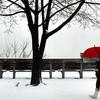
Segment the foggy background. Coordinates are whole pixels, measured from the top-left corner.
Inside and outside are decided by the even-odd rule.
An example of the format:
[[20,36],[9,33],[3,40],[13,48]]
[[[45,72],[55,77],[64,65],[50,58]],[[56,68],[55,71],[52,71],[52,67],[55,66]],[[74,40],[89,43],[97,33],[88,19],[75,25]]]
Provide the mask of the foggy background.
[[[91,27],[84,29],[82,26],[81,28],[78,24],[74,24],[70,27],[66,26],[58,32],[50,37],[50,39],[49,37],[46,44],[45,53],[45,57],[48,58],[80,58],[80,53],[84,52],[84,50],[88,49],[86,48],[93,47],[94,45],[96,46],[100,46],[100,29],[98,28]],[[28,50],[32,49],[31,48],[31,36],[27,26],[26,22],[21,22],[21,23],[17,25],[13,28],[13,32],[11,33],[9,33],[5,32],[7,27],[3,25],[0,26],[0,52],[1,52],[3,48],[7,48],[7,45],[9,45],[9,42],[12,43],[15,41],[17,41],[18,46],[19,45],[24,41],[28,41],[29,43]],[[52,29],[52,26],[51,27]],[[20,47],[19,48],[20,50]]]

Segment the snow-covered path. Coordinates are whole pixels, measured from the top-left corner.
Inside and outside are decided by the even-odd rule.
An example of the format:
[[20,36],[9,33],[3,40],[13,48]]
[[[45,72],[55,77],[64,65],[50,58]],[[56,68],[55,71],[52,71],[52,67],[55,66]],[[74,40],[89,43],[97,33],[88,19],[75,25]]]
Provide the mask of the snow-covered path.
[[[90,93],[91,95],[94,91],[95,87],[95,83],[96,79],[87,78],[81,79],[76,78],[76,79],[69,78],[61,79],[62,78],[56,79],[58,78],[54,79],[43,79],[43,82],[47,85],[41,84],[40,85],[35,87],[30,86],[26,86],[24,85],[29,84],[30,80],[29,78],[18,78],[14,79],[8,78],[2,78],[4,79],[0,79],[0,100],[92,100],[89,96]],[[19,81],[20,84],[18,86],[17,88],[16,85]],[[98,100],[100,100],[100,96],[99,94]]]

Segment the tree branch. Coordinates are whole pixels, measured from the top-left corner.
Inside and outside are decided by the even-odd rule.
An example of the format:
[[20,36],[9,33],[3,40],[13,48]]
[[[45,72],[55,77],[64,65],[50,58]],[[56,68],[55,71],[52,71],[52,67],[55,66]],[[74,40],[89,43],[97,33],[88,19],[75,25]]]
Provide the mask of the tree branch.
[[48,30],[48,27],[50,19],[49,16],[50,18],[51,8],[52,0],[47,1],[49,2],[48,5],[46,17],[46,21],[45,26],[46,26],[46,30]]
[[78,2],[75,2],[66,6],[52,14],[50,17],[51,18],[56,14],[60,12],[61,11],[62,11],[67,8],[80,2],[81,1],[76,1]]
[[44,7],[39,10],[39,13],[46,7],[48,6],[48,2]]
[[20,12],[16,12],[11,14],[0,14],[0,16],[11,16],[21,13],[25,13],[25,11],[18,11]]
[[64,27],[65,25],[71,21],[81,8],[84,3],[84,0],[79,1],[81,2],[77,8],[74,12],[68,19],[55,29],[47,34],[47,38],[55,33]]
[[14,4],[24,10],[25,10],[25,8],[18,4],[14,1],[10,0],[7,0],[10,2]]
[[96,4],[94,5],[100,5],[100,3],[90,2],[85,2],[83,3],[90,4],[94,4],[92,5]]
[[[6,9],[12,6],[14,4],[12,3],[10,4],[4,8],[1,9]],[[19,0],[14,1],[17,2]]]
[[[30,10],[33,14],[35,14],[35,10],[33,10],[29,5],[31,4],[28,5]],[[25,0],[21,0],[23,4],[24,2],[24,5],[26,1]]]

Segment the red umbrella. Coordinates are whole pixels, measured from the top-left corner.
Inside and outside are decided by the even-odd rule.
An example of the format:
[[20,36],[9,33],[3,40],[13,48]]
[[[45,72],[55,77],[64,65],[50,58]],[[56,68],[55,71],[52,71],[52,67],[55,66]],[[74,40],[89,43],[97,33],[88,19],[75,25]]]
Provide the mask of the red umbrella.
[[89,48],[87,50],[86,49],[82,55],[83,58],[100,58],[100,47],[93,47]]
[[90,61],[98,61],[100,58],[100,47],[92,47],[87,49],[83,52],[82,57],[84,62],[85,61],[87,60]]

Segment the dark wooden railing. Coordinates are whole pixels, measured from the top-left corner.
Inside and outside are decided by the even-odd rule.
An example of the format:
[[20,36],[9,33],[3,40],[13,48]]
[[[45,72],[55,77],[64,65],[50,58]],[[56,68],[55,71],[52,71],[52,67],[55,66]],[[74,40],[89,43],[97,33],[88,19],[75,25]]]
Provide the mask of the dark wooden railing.
[[[75,71],[79,72],[80,78],[83,78],[83,71],[95,71],[95,63],[91,62],[92,63],[87,62],[89,63],[83,63],[82,59],[43,59],[42,64],[41,71],[44,72],[49,72],[49,75],[51,79],[52,77],[52,72],[57,71],[61,72],[62,74],[62,78],[65,78],[65,72],[70,71]],[[31,72],[32,63],[32,59],[0,59],[0,78],[4,77],[3,76],[3,72],[10,71],[8,72],[13,72],[13,78],[15,78],[16,72]]]

